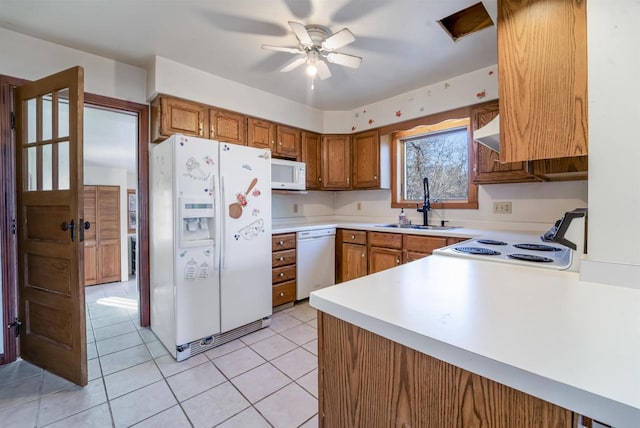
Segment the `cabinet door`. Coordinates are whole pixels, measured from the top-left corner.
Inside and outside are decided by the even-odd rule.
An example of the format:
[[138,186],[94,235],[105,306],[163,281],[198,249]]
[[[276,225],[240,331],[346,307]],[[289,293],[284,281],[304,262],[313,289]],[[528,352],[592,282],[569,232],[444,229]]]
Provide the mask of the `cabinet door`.
[[302,160],[306,165],[306,189],[320,189],[321,185],[321,161],[320,138],[319,134],[312,133],[303,131],[301,135],[301,140]]
[[588,125],[587,72],[586,1],[559,0],[500,0],[498,4],[498,20],[497,24],[500,114],[501,128],[501,160],[506,161],[518,161],[587,155]]
[[352,150],[352,184],[353,188],[380,188],[380,143],[377,129],[376,131],[369,131],[353,135]]
[[281,125],[277,125],[277,143],[275,151],[277,155],[284,157],[299,159],[300,157],[300,130],[298,129]]
[[197,103],[182,100],[164,96],[160,98],[160,136],[166,138],[173,134],[178,133],[206,138],[205,131],[207,128],[208,112],[206,107]]
[[350,155],[351,151],[350,136],[346,135],[324,135],[321,141],[322,161],[321,165],[322,177],[321,189],[349,189],[351,185],[350,181],[351,173],[351,166]]
[[246,123],[247,119],[245,116],[235,113],[213,109],[209,109],[209,138],[220,141],[230,143],[242,145],[246,145],[247,137],[247,128]]
[[339,282],[342,282],[361,277],[367,275],[367,247],[364,245],[350,244],[346,243],[342,245],[342,277]]
[[403,263],[408,263],[428,256],[432,254],[431,253],[427,253],[410,251],[403,251]]
[[247,146],[273,150],[275,147],[275,136],[276,128],[274,124],[268,121],[252,118],[248,118]]
[[[525,182],[536,181],[535,177],[529,173],[529,162],[500,163],[500,158],[498,153],[474,141],[473,146],[476,155],[474,169],[474,175],[473,182],[476,184],[484,184],[514,182]],[[485,125],[498,115],[499,108],[498,101],[493,101],[476,106],[471,109],[471,126],[474,131]]]
[[376,247],[369,247],[369,268],[368,273],[371,274],[397,266],[399,266],[402,262],[402,251],[395,249]]

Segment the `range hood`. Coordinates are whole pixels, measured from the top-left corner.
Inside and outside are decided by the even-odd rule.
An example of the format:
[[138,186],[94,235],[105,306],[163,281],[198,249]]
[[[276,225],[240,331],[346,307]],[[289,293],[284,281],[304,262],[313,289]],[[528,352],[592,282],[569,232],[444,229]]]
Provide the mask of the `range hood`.
[[474,140],[487,147],[497,152],[501,151],[500,150],[500,124],[499,115],[484,126],[474,131],[473,136]]

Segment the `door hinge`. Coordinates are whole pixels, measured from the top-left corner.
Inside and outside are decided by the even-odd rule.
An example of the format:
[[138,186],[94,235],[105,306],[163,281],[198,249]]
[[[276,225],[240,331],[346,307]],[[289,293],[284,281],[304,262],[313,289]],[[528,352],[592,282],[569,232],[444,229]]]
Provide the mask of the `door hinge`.
[[15,337],[18,337],[20,334],[20,330],[22,323],[17,317],[16,317],[13,323],[9,324],[8,328],[15,328]]
[[12,130],[16,129],[16,117],[14,112],[10,112],[10,127]]
[[14,218],[12,218],[11,223],[11,234],[16,235],[17,230],[16,219]]

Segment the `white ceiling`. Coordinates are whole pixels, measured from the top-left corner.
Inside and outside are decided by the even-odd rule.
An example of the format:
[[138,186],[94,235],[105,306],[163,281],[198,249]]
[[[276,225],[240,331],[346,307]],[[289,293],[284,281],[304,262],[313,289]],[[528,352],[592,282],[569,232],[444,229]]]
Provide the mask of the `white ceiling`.
[[[156,55],[324,110],[349,110],[497,63],[496,31],[494,26],[453,42],[436,21],[478,1],[476,0],[183,0],[0,0],[0,27],[145,68]],[[357,39],[338,51],[364,57],[361,68],[355,70],[331,64],[332,78],[317,82],[312,97],[307,97],[309,82],[302,67],[286,74],[278,71],[292,58],[291,54],[261,50],[261,44],[296,46],[295,36],[287,24],[290,20],[327,26],[332,33],[348,26]],[[495,23],[497,0],[483,0]]]

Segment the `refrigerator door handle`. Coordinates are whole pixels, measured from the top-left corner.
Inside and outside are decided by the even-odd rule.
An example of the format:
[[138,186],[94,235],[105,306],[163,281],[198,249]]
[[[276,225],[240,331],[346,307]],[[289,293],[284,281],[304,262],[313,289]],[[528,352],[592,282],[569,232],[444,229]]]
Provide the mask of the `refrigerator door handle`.
[[214,247],[214,270],[220,270],[220,265],[221,243],[222,235],[220,234],[221,228],[221,214],[222,212],[221,207],[222,205],[220,201],[219,187],[217,181],[218,177],[216,173],[213,176],[212,191],[214,199],[215,226]]
[[226,200],[225,195],[225,187],[224,176],[220,176],[221,184],[221,196],[219,204],[220,221],[221,225],[220,232],[220,244],[221,270],[225,270],[225,259],[226,223],[225,219],[223,218],[224,214],[224,205]]

